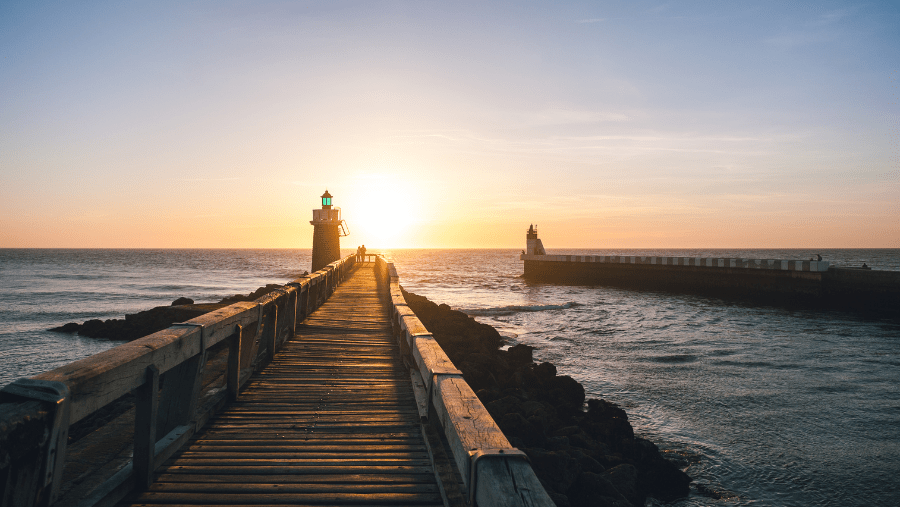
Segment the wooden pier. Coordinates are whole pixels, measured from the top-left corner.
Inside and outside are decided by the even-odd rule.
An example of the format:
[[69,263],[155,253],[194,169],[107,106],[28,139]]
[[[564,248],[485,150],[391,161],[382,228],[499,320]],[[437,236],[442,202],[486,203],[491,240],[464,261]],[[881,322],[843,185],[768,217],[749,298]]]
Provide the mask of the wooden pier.
[[282,504],[443,505],[422,433],[410,378],[400,359],[399,348],[392,333],[388,294],[377,291],[373,269],[355,268],[323,306],[297,327],[297,339],[287,342],[271,363],[252,378],[237,398],[161,470],[150,489],[134,498],[133,505],[236,504]]
[[[11,384],[0,391],[0,507],[134,505],[441,505],[486,506],[553,505],[522,453],[512,448],[474,393],[403,299],[393,264],[381,257],[369,256],[374,262],[357,264],[351,255],[251,303],[238,303],[47,373]],[[69,424],[88,417],[130,392],[134,392],[132,459],[111,469],[82,472],[73,479],[73,458],[65,453]],[[217,372],[213,356],[223,365]]]

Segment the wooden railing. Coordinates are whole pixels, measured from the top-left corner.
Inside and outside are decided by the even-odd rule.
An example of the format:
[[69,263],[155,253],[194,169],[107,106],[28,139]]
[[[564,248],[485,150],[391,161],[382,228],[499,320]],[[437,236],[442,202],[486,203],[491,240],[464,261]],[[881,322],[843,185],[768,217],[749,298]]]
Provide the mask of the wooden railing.
[[[59,505],[112,505],[133,490],[148,487],[153,471],[174,453],[230,399],[236,399],[241,388],[253,372],[266,364],[285,341],[294,336],[296,324],[327,300],[355,263],[355,254],[339,260],[312,274],[300,278],[251,302],[239,302],[114,348],[31,378],[17,381],[0,390],[0,507],[21,507]],[[71,498],[61,491],[69,427],[129,393],[135,393],[134,459],[85,497]],[[220,344],[216,351],[228,345],[224,387],[203,392],[201,387],[209,351]]]
[[467,490],[468,504],[482,507],[503,506],[544,506],[551,507],[555,505],[537,478],[523,453],[512,447],[484,406],[431,334],[408,306],[401,292],[397,272],[393,263],[380,256],[376,259],[376,272],[390,293],[394,331],[403,352],[412,359],[413,368],[411,372],[414,388],[422,417],[439,424],[450,447],[454,462]]

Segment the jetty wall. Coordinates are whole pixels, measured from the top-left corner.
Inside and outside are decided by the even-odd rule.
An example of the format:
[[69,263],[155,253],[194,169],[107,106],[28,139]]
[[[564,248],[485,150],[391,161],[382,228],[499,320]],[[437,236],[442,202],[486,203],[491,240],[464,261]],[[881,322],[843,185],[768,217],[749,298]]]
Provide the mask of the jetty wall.
[[729,258],[626,256],[530,255],[524,254],[519,257],[524,261],[524,278],[536,281],[617,286],[625,288],[695,293],[746,298],[763,298],[775,302],[804,300],[813,304],[879,310],[900,308],[900,272],[834,267],[828,261]]

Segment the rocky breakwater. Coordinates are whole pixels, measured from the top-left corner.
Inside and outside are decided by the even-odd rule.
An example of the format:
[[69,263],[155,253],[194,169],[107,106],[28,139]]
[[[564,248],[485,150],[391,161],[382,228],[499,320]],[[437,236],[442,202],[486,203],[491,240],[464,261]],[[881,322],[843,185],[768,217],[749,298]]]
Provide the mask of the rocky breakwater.
[[652,442],[636,436],[625,412],[615,404],[602,399],[586,400],[584,387],[569,376],[559,375],[555,366],[547,362],[536,364],[532,358],[533,347],[520,344],[501,351],[504,339],[495,329],[443,304],[438,305],[421,296],[404,291],[406,302],[432,334],[475,392],[512,444],[528,454],[535,473],[558,506],[643,506],[648,497],[669,500],[688,495],[691,479],[678,466],[667,459]]
[[68,323],[59,327],[51,328],[50,331],[72,333],[94,338],[103,338],[113,340],[131,341],[167,328],[174,323],[184,322],[219,308],[241,301],[252,301],[276,289],[282,288],[282,285],[268,284],[247,295],[239,294],[221,299],[218,303],[194,304],[193,300],[185,297],[181,297],[172,302],[171,306],[162,306],[139,312],[135,314],[126,314],[124,319],[91,319],[82,324],[74,323]]

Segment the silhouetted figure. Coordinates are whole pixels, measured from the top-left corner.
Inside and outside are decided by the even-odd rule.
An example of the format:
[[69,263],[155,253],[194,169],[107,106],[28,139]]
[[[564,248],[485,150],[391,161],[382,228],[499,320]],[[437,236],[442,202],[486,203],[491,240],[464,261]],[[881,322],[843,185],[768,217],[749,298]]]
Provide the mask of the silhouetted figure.
[[365,262],[366,260],[366,256],[365,258],[366,252],[366,248],[364,244],[360,247],[361,251],[361,258],[362,262]]
[[822,256],[819,254],[817,254],[817,261],[822,261]]

